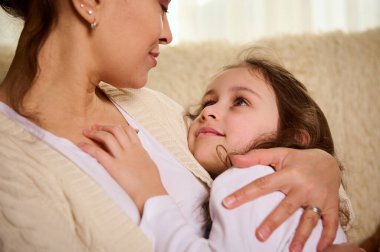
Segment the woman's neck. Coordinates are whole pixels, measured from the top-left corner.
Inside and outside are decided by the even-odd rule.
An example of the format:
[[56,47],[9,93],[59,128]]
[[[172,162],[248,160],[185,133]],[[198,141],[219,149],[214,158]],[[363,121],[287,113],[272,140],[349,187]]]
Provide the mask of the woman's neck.
[[[89,140],[85,138],[82,134],[83,129],[88,128],[95,124],[118,125],[122,125],[127,123],[118,110],[103,92],[94,84],[85,79],[71,78],[59,79],[50,77],[41,73],[23,100],[23,105],[22,114],[27,115],[32,115],[31,119],[38,125],[43,128],[58,136],[66,138],[76,143]],[[0,100],[8,105],[11,105],[9,98],[6,93],[6,86],[14,84],[9,78],[6,78],[0,87]]]
[[[94,54],[88,44],[72,43],[72,41],[87,41],[84,39],[77,39],[77,36],[86,36],[86,33],[72,29],[63,36],[60,32],[62,28],[57,28],[51,33],[41,49],[38,59],[39,67],[39,71],[30,88],[22,101],[23,109],[21,114],[31,115],[35,122],[43,128],[59,136],[67,138],[75,142],[83,140],[82,130],[96,123],[113,125],[126,123],[123,117],[109,99],[96,87],[101,78],[96,74],[98,71],[98,67],[95,63]],[[0,99],[9,105],[10,101],[5,90],[10,85],[17,85],[17,76],[21,73],[11,66],[10,72],[15,74],[8,74],[0,89]]]
[[37,113],[38,121],[39,125],[49,131],[59,136],[67,138],[75,142],[84,141],[82,130],[90,127],[95,124],[102,124],[113,125],[126,123],[124,119],[117,109],[113,104],[100,89],[93,86],[84,89],[83,86],[66,84],[62,89],[63,84],[47,88],[34,88],[33,92],[25,98],[25,107]]

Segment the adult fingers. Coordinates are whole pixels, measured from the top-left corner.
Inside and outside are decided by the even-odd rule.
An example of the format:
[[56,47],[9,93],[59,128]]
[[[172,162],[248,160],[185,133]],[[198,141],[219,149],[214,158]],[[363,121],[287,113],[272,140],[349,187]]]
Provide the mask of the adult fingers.
[[255,180],[226,197],[223,201],[223,205],[227,208],[234,208],[239,206],[260,196],[262,196],[274,191],[278,191],[280,190],[285,193],[287,193],[287,187],[284,183],[285,179],[283,178],[288,174],[282,174],[279,172],[273,173],[259,178]]
[[291,251],[298,252],[303,251],[303,248],[307,240],[310,236],[314,228],[317,224],[321,216],[317,213],[314,212],[310,210],[305,209],[305,210],[301,218],[294,237],[291,243],[290,248]]
[[264,241],[270,236],[272,232],[276,229],[286,220],[299,208],[301,204],[300,197],[295,194],[288,194],[279,204],[265,219],[256,230],[256,236],[259,240]]
[[333,211],[330,213],[323,214],[322,222],[323,224],[323,229],[320,241],[319,242],[317,247],[317,251],[322,251],[324,250],[332,244],[336,236],[337,231],[339,224],[339,217],[337,211]]
[[254,165],[260,164],[265,165],[269,165],[273,167],[277,170],[281,169],[283,162],[287,155],[290,149],[284,148],[272,148],[270,149],[254,149],[248,152],[243,155],[231,155],[230,157],[232,164],[236,167],[248,167]]

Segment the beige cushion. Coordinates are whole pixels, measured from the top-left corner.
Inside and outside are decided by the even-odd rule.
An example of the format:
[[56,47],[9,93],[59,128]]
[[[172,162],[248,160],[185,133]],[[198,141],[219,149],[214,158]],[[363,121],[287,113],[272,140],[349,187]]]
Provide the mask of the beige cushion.
[[[308,88],[327,116],[334,139],[338,156],[345,167],[344,178],[348,194],[351,198],[357,219],[355,225],[349,233],[349,237],[352,241],[361,242],[373,235],[380,227],[380,120],[380,28],[360,33],[346,34],[340,32],[318,35],[287,36],[260,41],[251,44],[266,46],[272,50],[289,70],[295,74]],[[162,91],[183,105],[196,104],[203,93],[209,77],[213,74],[223,65],[231,63],[242,49],[250,45],[235,45],[220,41],[195,44],[186,44],[176,45],[171,48],[163,48],[158,67],[152,72],[148,86]]]

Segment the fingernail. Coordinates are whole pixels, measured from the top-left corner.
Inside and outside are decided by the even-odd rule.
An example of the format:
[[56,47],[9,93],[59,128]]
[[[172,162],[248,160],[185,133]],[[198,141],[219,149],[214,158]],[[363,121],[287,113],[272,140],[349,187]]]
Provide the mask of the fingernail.
[[260,241],[264,241],[268,238],[271,233],[271,231],[269,227],[268,226],[264,226],[262,227],[257,231],[257,235]]
[[236,201],[236,200],[235,196],[230,196],[226,198],[223,200],[223,205],[227,207],[229,207],[233,205]]
[[291,252],[301,252],[303,247],[300,243],[296,243],[294,244],[293,244],[291,248]]

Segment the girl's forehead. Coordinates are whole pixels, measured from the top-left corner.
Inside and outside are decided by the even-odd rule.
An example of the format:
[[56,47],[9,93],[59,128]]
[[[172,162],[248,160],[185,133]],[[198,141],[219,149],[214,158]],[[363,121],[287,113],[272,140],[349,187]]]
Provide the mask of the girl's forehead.
[[222,71],[215,75],[208,86],[206,92],[203,96],[213,95],[234,94],[238,92],[246,92],[253,93],[260,97],[272,97],[276,97],[272,86],[266,79],[262,73],[258,70],[252,69],[248,67],[243,66],[243,67],[230,68]]
[[259,71],[251,69],[248,67],[242,66],[230,68],[223,70],[212,77],[208,86],[206,90],[235,86],[251,86],[260,85],[264,83],[266,84],[266,81],[263,75]]

